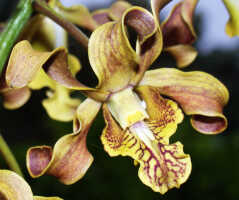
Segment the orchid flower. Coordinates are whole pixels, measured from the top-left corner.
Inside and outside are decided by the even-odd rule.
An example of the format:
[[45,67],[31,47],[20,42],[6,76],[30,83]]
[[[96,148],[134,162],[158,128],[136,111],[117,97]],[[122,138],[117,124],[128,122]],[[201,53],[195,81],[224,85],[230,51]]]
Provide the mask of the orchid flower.
[[[70,121],[72,120],[77,107],[81,101],[78,99],[72,99],[70,96],[71,90],[67,89],[56,82],[50,79],[40,67],[38,73],[34,76],[29,84],[24,87],[12,89],[4,79],[2,80],[1,91],[4,101],[4,107],[10,109],[15,109],[20,107],[26,103],[30,97],[31,93],[29,89],[36,90],[42,89],[44,87],[48,87],[49,89],[46,93],[47,99],[42,100],[42,103],[48,114],[52,118],[56,120],[65,121]],[[57,48],[51,55],[46,55],[41,59],[46,59],[42,62],[46,62],[49,58],[49,57],[54,56],[63,50],[64,51],[62,47],[67,48],[67,35],[66,31],[50,19],[38,14],[32,18],[23,32],[19,40],[24,40],[26,39],[31,42],[33,49],[40,51],[50,51]],[[50,0],[48,3],[49,6],[65,16],[66,14],[69,18],[71,15],[68,10],[72,8],[66,8],[61,5],[58,1],[54,0]],[[73,73],[77,73],[81,68],[79,60],[75,56],[68,54],[68,63]],[[37,53],[33,56],[36,60],[39,59]],[[78,10],[85,7],[77,6]],[[29,63],[25,62],[26,66]],[[21,51],[24,49],[23,45]],[[9,61],[10,64],[12,61]]]
[[[78,106],[73,123],[73,133],[66,135],[59,139],[53,148],[49,146],[39,146],[30,148],[27,153],[27,164],[28,170],[32,177],[38,177],[46,173],[55,176],[65,184],[71,184],[82,178],[93,161],[93,157],[87,149],[86,142],[88,131],[94,119],[102,106],[103,114],[106,124],[101,137],[104,148],[110,156],[130,156],[139,166],[138,176],[144,184],[150,187],[155,191],[163,194],[172,188],[178,187],[188,179],[191,171],[191,157],[183,152],[183,145],[179,142],[170,144],[170,137],[176,132],[177,126],[183,119],[183,111],[187,114],[192,116],[191,121],[193,127],[199,132],[212,135],[222,132],[227,126],[227,120],[222,111],[228,100],[229,96],[228,91],[222,83],[212,76],[206,73],[197,71],[189,72],[183,72],[177,69],[169,68],[161,68],[153,70],[147,70],[150,66],[159,56],[163,47],[163,33],[159,25],[157,14],[168,1],[151,0],[153,14],[141,7],[131,7],[124,12],[119,20],[106,23],[98,27],[90,36],[88,51],[90,64],[98,79],[98,84],[96,88],[88,87],[76,79],[68,66],[66,51],[55,50],[51,52],[41,52],[33,50],[27,41],[23,41],[14,46],[6,72],[6,81],[12,88],[23,88],[29,83],[41,67],[49,77],[63,86],[72,90],[80,91],[88,98]],[[131,45],[127,34],[127,26],[131,27],[137,34],[136,48]],[[20,66],[18,60],[24,59],[25,66]],[[49,59],[42,59],[46,54]],[[170,100],[161,96],[169,96]],[[39,59],[34,59],[35,53]]]
[[57,197],[50,197],[34,196],[30,187],[26,181],[20,176],[14,172],[13,172],[9,170],[2,170],[1,168],[0,173],[0,199],[3,200],[34,200],[62,200],[61,198]]

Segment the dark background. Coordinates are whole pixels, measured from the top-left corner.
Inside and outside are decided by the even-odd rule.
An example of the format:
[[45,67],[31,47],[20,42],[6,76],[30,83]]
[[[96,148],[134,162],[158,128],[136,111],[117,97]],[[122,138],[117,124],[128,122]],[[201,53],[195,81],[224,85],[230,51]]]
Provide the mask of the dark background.
[[[211,73],[224,83],[230,91],[230,99],[229,104],[225,107],[224,112],[230,124],[224,133],[214,136],[203,135],[195,131],[191,126],[187,116],[176,132],[171,141],[181,141],[184,145],[184,152],[190,154],[193,166],[191,175],[188,181],[182,185],[180,189],[173,189],[169,191],[164,195],[158,193],[154,193],[150,188],[141,183],[137,175],[138,171],[133,164],[133,160],[127,157],[117,157],[111,158],[104,151],[99,138],[104,125],[101,112],[99,114],[88,135],[87,144],[90,151],[93,155],[95,159],[92,165],[83,179],[71,186],[65,186],[58,182],[54,177],[44,176],[37,179],[31,179],[26,170],[25,163],[25,154],[28,148],[35,145],[54,145],[58,138],[72,131],[72,123],[64,123],[56,121],[50,119],[41,105],[41,101],[45,96],[45,89],[39,91],[33,92],[32,96],[28,103],[21,108],[13,111],[5,110],[0,104],[0,131],[12,149],[24,172],[26,179],[31,186],[34,194],[44,196],[60,196],[66,200],[91,199],[101,199],[128,200],[132,199],[143,200],[147,199],[152,200],[168,199],[166,200],[192,199],[197,200],[202,199],[207,200],[232,199],[239,199],[239,161],[238,157],[239,147],[239,89],[238,85],[239,65],[239,41],[237,50],[216,49],[208,54],[199,55],[196,60],[186,71],[195,70],[199,70]],[[14,8],[16,1],[0,0],[0,18],[2,22],[7,19]],[[88,66],[86,53],[81,53],[81,49],[71,38],[70,51],[78,55],[84,66]],[[175,66],[174,61],[164,54],[154,64],[154,66]],[[204,31],[201,26],[201,17],[200,15],[195,18],[196,27],[198,36],[200,41],[200,34]],[[1,168],[8,168],[1,158],[0,163]],[[141,5],[146,5],[142,0]],[[135,4],[140,5],[139,1]]]

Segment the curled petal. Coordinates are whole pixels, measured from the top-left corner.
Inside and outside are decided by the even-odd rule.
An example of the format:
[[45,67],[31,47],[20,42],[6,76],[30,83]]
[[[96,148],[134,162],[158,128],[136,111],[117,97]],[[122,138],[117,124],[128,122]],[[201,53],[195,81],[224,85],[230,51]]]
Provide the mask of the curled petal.
[[169,47],[165,48],[164,51],[168,52],[175,57],[176,61],[178,67],[181,68],[185,67],[191,64],[193,60],[197,57],[198,53],[195,48],[190,45],[184,45],[178,44],[180,45],[176,45]]
[[167,144],[169,144],[169,137],[175,133],[177,128],[177,124],[181,123],[183,119],[183,114],[181,110],[177,105],[176,103],[171,100],[163,98],[160,94],[160,90],[154,87],[145,86],[141,86],[136,89],[142,99],[145,101],[146,105],[146,110],[149,116],[149,120],[146,120],[148,125],[154,134],[155,138],[162,143]]
[[72,184],[82,178],[90,166],[93,161],[93,157],[88,150],[86,144],[86,139],[88,131],[93,120],[98,112],[100,108],[101,104],[97,102],[90,99],[86,99],[78,108],[77,113],[77,117],[75,121],[74,133],[66,135],[59,139],[55,145],[53,150],[47,146],[33,147],[28,150],[27,155],[27,167],[29,172],[31,176],[35,178],[40,176],[46,173],[54,176],[58,178],[62,183],[67,184]]
[[27,102],[30,97],[31,93],[29,89],[26,87],[22,87],[24,88],[14,89],[9,89],[1,92],[1,94],[3,97],[3,106],[7,109],[16,109],[22,106]]
[[[193,27],[193,16],[194,12],[197,2],[197,0],[184,0],[176,5],[173,9],[170,15],[166,21],[162,23],[162,28],[164,43],[164,48],[175,57],[176,60],[179,67],[184,67],[190,64],[194,60],[196,56],[195,51],[189,51],[185,54],[180,53],[180,48],[182,53],[185,49],[184,44],[185,45],[190,45],[194,42],[196,38],[196,34]],[[175,47],[173,46],[177,46],[177,52],[173,49],[169,48],[170,47]],[[187,62],[181,62],[180,59],[183,60],[187,60]],[[180,54],[178,56],[177,53],[179,53]],[[185,56],[187,58],[182,58]],[[187,47],[185,48],[189,50]]]
[[33,194],[30,187],[24,179],[15,173],[11,171],[7,170],[0,170],[0,199],[3,200],[32,200],[33,198]]
[[228,36],[232,37],[237,35],[238,37],[239,35],[239,2],[236,0],[223,0],[224,3],[229,13],[230,17],[226,25],[226,32]]
[[[120,90],[130,84],[134,84],[140,79],[143,72],[153,61],[161,51],[160,47],[161,41],[156,39],[158,38],[157,30],[153,16],[145,9],[138,7],[132,7],[123,14],[121,21],[108,23],[103,25],[94,31],[91,36],[89,42],[89,58],[91,65],[99,80],[98,88],[112,92]],[[127,34],[127,30],[125,25],[127,25],[134,29],[138,36],[137,48],[136,52],[130,44]],[[136,70],[141,76],[136,81],[131,79],[136,76]]]
[[7,85],[8,85],[13,88],[21,88],[27,86],[34,78],[42,66],[46,64],[47,62],[55,59],[58,60],[57,58],[62,56],[66,53],[64,49],[65,48],[59,48],[51,52],[43,52],[37,51],[33,49],[32,48],[29,42],[25,40],[20,42],[15,45],[10,56],[10,58],[7,66],[6,75],[6,79]]
[[222,83],[212,76],[206,73],[197,71],[191,72],[183,72],[179,70],[170,68],[160,68],[162,69],[152,70],[147,72],[139,85],[147,85],[157,87],[161,94],[167,95],[173,99],[178,102],[183,109],[185,113],[189,115],[193,115],[191,122],[195,129],[202,133],[209,134],[215,134],[224,131],[227,126],[227,120],[223,114],[223,107],[227,104],[229,97],[229,93],[226,87]]
[[106,126],[101,137],[102,142],[106,151],[108,152],[110,156],[117,156],[119,155],[132,157],[139,165],[139,171],[138,173],[139,177],[143,183],[150,187],[155,191],[163,194],[170,189],[175,187],[179,188],[180,184],[184,183],[187,179],[191,171],[191,163],[190,156],[183,153],[183,148],[182,144],[178,142],[170,145],[167,145],[156,141],[152,141],[151,147],[146,145],[136,136],[127,130],[123,131],[114,120],[106,106],[104,106],[104,117],[106,122]]
[[[52,119],[63,121],[71,121],[74,117],[77,108],[81,101],[70,97],[71,90],[62,86],[53,80],[49,78],[42,68],[40,69],[33,81],[28,85],[31,89],[40,89],[44,87],[47,87],[51,89],[47,91],[47,94],[48,98],[42,101],[42,103],[48,114]],[[70,71],[73,76],[81,69],[81,66],[78,60],[78,59],[73,56],[69,55],[71,56],[68,56],[68,62]]]

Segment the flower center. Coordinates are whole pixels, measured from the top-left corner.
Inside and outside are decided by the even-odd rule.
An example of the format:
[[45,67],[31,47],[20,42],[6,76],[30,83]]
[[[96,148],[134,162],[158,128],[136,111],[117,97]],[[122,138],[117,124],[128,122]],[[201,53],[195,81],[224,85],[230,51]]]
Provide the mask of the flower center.
[[147,118],[149,118],[149,117],[142,103],[142,102],[138,96],[135,92],[134,93],[131,87],[123,90],[112,95],[107,103],[107,105],[110,111],[113,116],[123,129],[129,128],[130,127],[138,122],[142,121]]

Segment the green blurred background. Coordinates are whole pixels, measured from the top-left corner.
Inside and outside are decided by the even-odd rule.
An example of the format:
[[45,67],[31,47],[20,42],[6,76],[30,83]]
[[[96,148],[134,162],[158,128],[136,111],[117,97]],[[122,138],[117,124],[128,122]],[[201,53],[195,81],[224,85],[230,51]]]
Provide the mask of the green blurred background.
[[[72,131],[72,123],[64,123],[56,121],[50,119],[41,105],[41,101],[45,96],[45,89],[33,93],[29,102],[20,109],[12,111],[4,109],[1,103],[0,110],[0,131],[12,149],[24,172],[26,179],[31,186],[35,195],[48,196],[59,196],[67,200],[73,200],[84,199],[88,200],[99,199],[129,200],[134,199],[140,200],[181,199],[202,199],[207,200],[232,199],[239,199],[239,161],[238,157],[239,147],[239,89],[238,85],[239,65],[239,38],[237,47],[232,50],[225,48],[220,48],[207,52],[200,52],[195,62],[185,71],[195,70],[199,70],[211,73],[224,83],[228,88],[230,92],[230,102],[225,108],[225,114],[228,119],[229,125],[227,129],[224,133],[214,136],[203,135],[195,131],[191,126],[188,117],[180,124],[176,134],[172,137],[172,142],[181,141],[184,145],[184,152],[191,155],[193,166],[191,175],[188,181],[182,185],[180,189],[172,189],[163,196],[158,193],[154,193],[150,188],[142,184],[137,175],[137,167],[133,166],[133,161],[127,157],[119,157],[111,158],[104,151],[99,138],[104,125],[101,112],[99,114],[88,135],[87,142],[89,150],[94,156],[95,160],[83,179],[71,186],[65,186],[58,182],[54,177],[44,176],[37,179],[31,179],[26,170],[25,163],[25,154],[28,148],[35,145],[54,145],[58,138]],[[7,19],[14,8],[16,1],[0,0],[0,18],[2,22]],[[70,51],[79,57],[85,68],[88,66],[86,52],[82,51],[81,47],[77,46],[73,39],[70,39]],[[154,64],[154,66],[175,66],[174,60],[163,54]],[[203,29],[202,22],[203,16],[199,14],[194,18],[199,39],[203,33]],[[1,168],[8,168],[1,158],[0,163]],[[132,2],[140,5],[147,6],[144,1]],[[82,73],[88,72],[84,69]],[[87,75],[91,76],[92,72]]]

